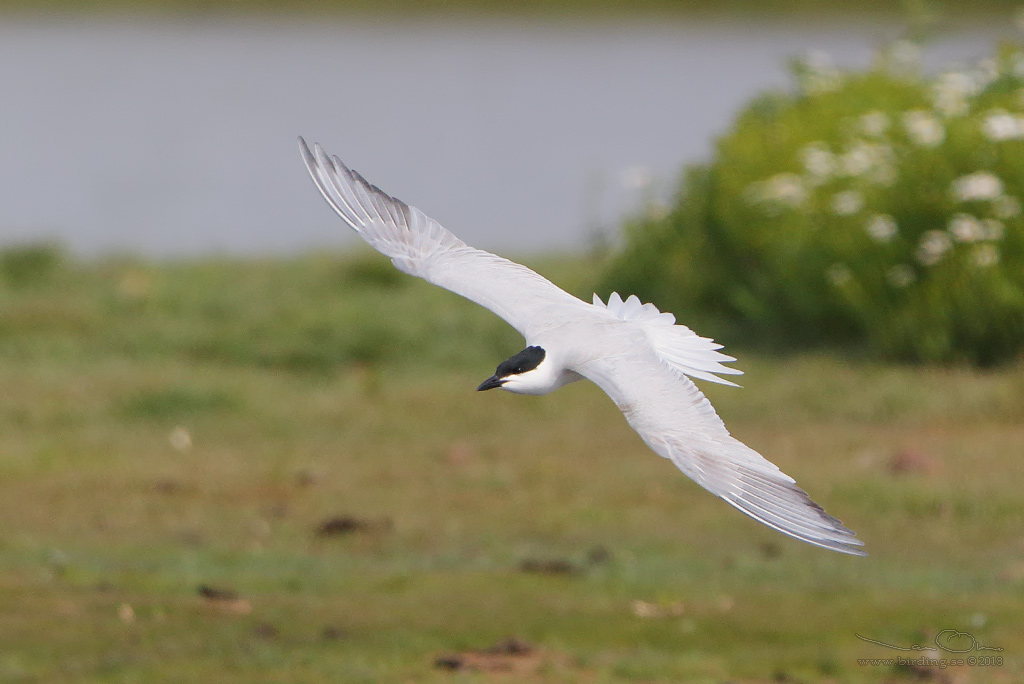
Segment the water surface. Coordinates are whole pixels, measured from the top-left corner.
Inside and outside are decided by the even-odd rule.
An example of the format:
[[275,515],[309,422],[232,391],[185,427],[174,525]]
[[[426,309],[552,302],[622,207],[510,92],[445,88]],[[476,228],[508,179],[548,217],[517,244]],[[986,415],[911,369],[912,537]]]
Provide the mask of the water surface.
[[[826,50],[841,64],[867,65],[873,47],[899,33],[899,27],[873,24],[800,26],[730,23],[543,24],[498,22],[375,24],[362,22],[246,23],[109,21],[0,19],[0,243],[54,237],[85,255],[127,251],[159,256],[221,252],[236,254],[278,253],[348,244],[350,239],[307,179],[294,144],[297,134],[319,141],[388,192],[420,207],[473,245],[515,253],[582,247],[595,230],[611,226],[640,199],[642,181],[649,176],[668,187],[684,163],[703,159],[743,103],[760,90],[787,86],[786,59],[811,50]],[[941,40],[928,52],[931,63],[988,54],[996,28],[980,27]]]

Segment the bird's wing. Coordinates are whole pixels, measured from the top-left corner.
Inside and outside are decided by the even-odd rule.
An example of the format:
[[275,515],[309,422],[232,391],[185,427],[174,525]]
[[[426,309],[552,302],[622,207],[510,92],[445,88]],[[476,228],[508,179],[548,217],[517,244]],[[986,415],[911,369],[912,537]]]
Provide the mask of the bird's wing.
[[801,541],[848,554],[865,555],[854,533],[816,504],[791,478],[762,456],[731,436],[709,401],[690,380],[678,374],[650,348],[636,351],[636,342],[643,339],[635,336],[623,342],[620,353],[606,353],[595,359],[581,364],[575,370],[600,386],[613,400],[647,445],[658,454],[673,461],[680,470],[703,487],[762,523]]
[[376,250],[389,257],[398,269],[456,293],[493,311],[526,337],[564,320],[567,310],[588,309],[589,305],[566,292],[530,269],[485,251],[470,247],[421,211],[385,193],[348,168],[336,157],[329,157],[317,143],[312,152],[300,137],[299,147],[309,172],[322,195],[341,218]]
[[695,378],[732,386],[738,385],[715,374],[743,374],[740,370],[722,365],[737,360],[716,350],[723,348],[711,339],[700,337],[689,328],[676,322],[674,314],[661,312],[651,303],[642,304],[635,294],[623,301],[617,292],[612,292],[606,304],[594,293],[593,306],[604,309],[620,320],[633,322],[642,329],[649,343],[657,355],[671,368],[677,372]]

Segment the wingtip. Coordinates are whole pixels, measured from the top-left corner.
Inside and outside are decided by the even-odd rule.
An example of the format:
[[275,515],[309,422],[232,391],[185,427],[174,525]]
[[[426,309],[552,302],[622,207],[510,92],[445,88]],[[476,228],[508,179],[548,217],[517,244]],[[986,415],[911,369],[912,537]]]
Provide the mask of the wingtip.
[[[749,470],[740,476],[738,490],[718,495],[724,500],[737,509],[765,525],[794,539],[829,550],[856,556],[867,556],[866,552],[858,548],[865,544],[857,538],[855,532],[844,525],[840,520],[829,514],[789,477],[780,471],[768,476]],[[777,481],[780,476],[785,478],[784,482]]]
[[300,154],[307,169],[316,184],[319,186],[320,182],[316,169],[317,165],[317,161],[302,136],[298,136],[297,140]]
[[827,544],[817,543],[811,540],[811,543],[833,551],[850,555],[863,557],[869,554],[862,549],[865,543],[856,537],[856,533],[846,527],[839,521],[833,518],[837,524],[840,536],[831,540]]
[[860,557],[867,557],[869,554],[861,548],[864,542],[854,538],[840,540],[831,545],[815,544],[823,548],[845,554]]
[[[838,536],[824,543],[804,538],[796,537],[796,538],[824,548],[844,554],[863,557],[869,554],[861,548],[865,543],[856,537],[856,533],[842,525],[841,521],[831,518],[836,521]],[[788,536],[795,536],[791,534]]]
[[326,172],[334,171],[338,171],[337,167],[330,157],[319,143],[314,142],[311,156],[315,161],[316,165]]
[[297,136],[297,142],[300,150],[304,157],[315,159],[315,156],[312,150],[320,147],[319,144],[315,142],[313,143],[312,147],[307,143],[303,136]]

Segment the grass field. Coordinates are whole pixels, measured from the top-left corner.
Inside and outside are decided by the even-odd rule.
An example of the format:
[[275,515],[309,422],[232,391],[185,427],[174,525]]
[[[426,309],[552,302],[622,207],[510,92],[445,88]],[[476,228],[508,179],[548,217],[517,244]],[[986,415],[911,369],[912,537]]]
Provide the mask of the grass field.
[[[0,682],[872,682],[885,681],[1016,682],[1024,680],[1024,510],[1020,482],[1024,423],[1024,365],[989,372],[885,366],[815,354],[786,359],[740,350],[744,389],[705,387],[734,434],[773,460],[864,539],[869,558],[848,557],[800,544],[760,526],[702,490],[648,450],[597,388],[580,382],[543,399],[473,391],[499,361],[522,348],[516,335],[499,320],[458,298],[392,271],[384,258],[314,256],[289,261],[152,264],[127,260],[81,265],[41,248],[0,254]],[[926,647],[948,628],[970,633],[979,645],[1005,649],[966,653],[898,652],[857,638]],[[858,659],[896,657],[1001,658],[1001,664],[938,668],[859,664]],[[588,269],[582,261],[540,261],[558,283],[589,297]]]

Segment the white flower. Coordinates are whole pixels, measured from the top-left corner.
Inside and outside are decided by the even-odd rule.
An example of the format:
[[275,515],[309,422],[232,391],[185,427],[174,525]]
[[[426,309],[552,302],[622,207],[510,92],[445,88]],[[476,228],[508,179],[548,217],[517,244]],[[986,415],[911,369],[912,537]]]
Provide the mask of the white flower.
[[986,58],[979,61],[975,69],[969,74],[973,82],[973,89],[974,93],[982,91],[999,77],[999,65],[997,61],[991,58]]
[[823,141],[808,143],[799,153],[803,165],[814,181],[820,181],[826,179],[834,173],[836,166],[835,157]]
[[971,75],[961,72],[947,72],[939,77],[933,88],[933,104],[936,110],[947,117],[960,116],[967,113],[969,106],[967,97],[976,93],[978,85],[976,80]]
[[875,240],[879,242],[887,242],[892,240],[897,233],[897,226],[896,222],[892,216],[885,214],[876,214],[867,223],[865,227],[868,234]]
[[888,51],[889,63],[889,69],[897,73],[908,73],[913,72],[920,68],[922,53],[921,46],[910,40],[902,39],[895,42],[890,46]]
[[829,55],[821,51],[810,51],[802,61],[803,70],[800,76],[803,89],[809,94],[818,94],[836,90],[841,84],[841,77],[839,71],[835,68]]
[[953,181],[951,188],[952,193],[957,200],[962,201],[996,200],[1002,195],[1003,187],[1002,181],[990,172],[980,171],[959,178]]
[[924,233],[918,246],[916,255],[919,262],[926,266],[931,266],[939,262],[951,246],[951,240],[945,232],[937,230],[932,230]]
[[804,55],[803,62],[806,67],[810,69],[825,70],[833,69],[834,65],[831,56],[826,52],[822,50],[810,50]]
[[869,144],[858,141],[843,155],[842,160],[843,171],[850,176],[859,176],[867,172],[872,166],[874,162],[874,156],[872,152],[872,148]]
[[935,147],[943,142],[945,135],[945,131],[941,122],[930,113],[924,110],[911,110],[904,113],[903,118],[903,124],[912,142],[923,147]]
[[998,263],[1000,258],[999,253],[995,245],[989,244],[982,244],[973,248],[971,255],[975,265],[982,267],[986,267],[994,265]]
[[1003,223],[996,219],[986,219],[982,221],[983,233],[983,238],[987,240],[1001,240],[1005,232],[1005,228]]
[[863,208],[864,204],[863,196],[858,191],[851,190],[836,193],[832,198],[832,209],[835,214],[841,216],[846,216],[855,214]]
[[792,173],[780,173],[768,179],[752,183],[747,189],[748,196],[756,202],[767,202],[792,207],[798,207],[805,201],[807,193],[800,176]]
[[985,231],[983,227],[982,222],[972,215],[964,213],[959,213],[950,218],[948,228],[950,233],[958,242],[974,242],[982,239],[985,235]]
[[891,146],[883,143],[872,143],[856,139],[838,159],[838,174],[853,177],[863,177],[870,182],[888,186],[896,179],[896,156]]
[[995,142],[1020,139],[1024,138],[1024,117],[1011,114],[1001,109],[993,109],[988,112],[982,122],[982,131],[986,138]]
[[904,264],[899,264],[890,268],[886,274],[886,279],[893,287],[902,288],[907,286],[915,281],[916,277],[915,271],[910,265]]
[[624,188],[636,190],[641,190],[648,187],[653,183],[654,177],[653,173],[648,167],[641,165],[632,165],[623,169],[620,173],[620,182]]
[[994,201],[993,208],[993,212],[996,217],[1000,219],[1010,219],[1020,214],[1021,210],[1021,203],[1016,197],[1003,195]]
[[832,285],[839,286],[843,286],[852,280],[852,274],[847,266],[843,264],[837,263],[829,267],[826,273],[827,278]]
[[890,186],[895,182],[897,175],[895,164],[888,161],[877,164],[873,170],[868,174],[867,178],[870,182],[886,187]]
[[874,110],[865,114],[860,117],[860,127],[864,134],[871,137],[879,137],[883,135],[889,127],[890,123],[888,115],[882,111],[878,110]]

